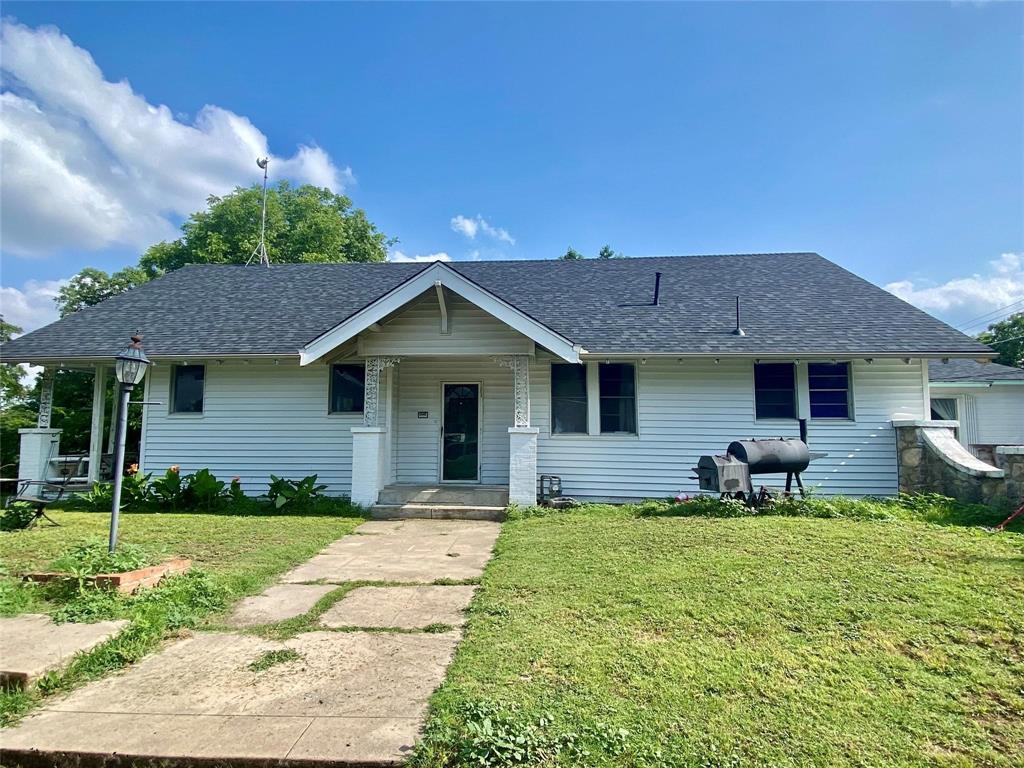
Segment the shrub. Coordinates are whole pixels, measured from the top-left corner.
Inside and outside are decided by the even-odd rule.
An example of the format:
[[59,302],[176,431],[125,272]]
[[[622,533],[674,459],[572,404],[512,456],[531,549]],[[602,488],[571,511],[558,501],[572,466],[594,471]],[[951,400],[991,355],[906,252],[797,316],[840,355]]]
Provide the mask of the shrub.
[[105,482],[96,482],[89,492],[77,494],[75,499],[91,511],[110,511],[113,503],[113,484]]
[[7,531],[21,530],[25,528],[32,522],[35,517],[35,511],[34,507],[26,502],[16,501],[6,507],[0,517],[0,530]]
[[122,478],[121,491],[121,501],[122,507],[139,506],[149,501],[152,497],[152,490],[150,484],[151,473],[143,475],[138,472],[138,465],[134,463]]
[[226,483],[217,479],[208,469],[203,468],[187,477],[189,498],[209,511],[223,502],[225,493]]
[[238,504],[245,503],[248,499],[241,487],[241,481],[240,477],[236,476],[232,478],[228,491],[228,494],[233,503]]
[[119,573],[135,570],[153,564],[159,556],[151,553],[139,546],[124,542],[113,552],[109,552],[107,542],[99,539],[92,539],[66,550],[50,565],[53,570],[70,573],[75,572],[90,576],[106,573]]
[[182,479],[179,466],[173,465],[167,469],[164,475],[153,481],[151,486],[154,498],[163,505],[175,511],[185,500],[187,486]]
[[297,481],[281,478],[271,474],[271,481],[267,497],[273,502],[275,508],[280,509],[286,505],[293,507],[303,507],[323,497],[322,491],[326,489],[326,485],[316,483],[318,475],[314,474]]

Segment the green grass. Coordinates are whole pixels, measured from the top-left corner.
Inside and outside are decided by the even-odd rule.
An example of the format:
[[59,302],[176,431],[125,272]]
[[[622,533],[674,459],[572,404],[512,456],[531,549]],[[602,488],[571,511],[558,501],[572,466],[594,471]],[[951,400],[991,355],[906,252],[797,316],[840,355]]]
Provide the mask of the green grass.
[[21,583],[21,574],[44,569],[69,549],[104,536],[110,519],[106,514],[57,511],[54,515],[61,527],[41,526],[22,531],[0,533],[0,615],[39,612],[51,614],[56,621],[89,621],[123,617],[131,622],[119,635],[88,653],[77,656],[65,670],[44,676],[29,692],[0,692],[0,725],[8,725],[39,704],[46,695],[66,691],[140,659],[183,629],[201,627],[222,614],[235,600],[263,589],[281,573],[313,556],[332,541],[352,531],[363,518],[337,515],[123,514],[120,541],[141,551],[189,556],[194,560],[192,573],[166,580],[160,587],[127,597],[91,588],[80,589],[75,582],[50,587]]
[[[973,524],[998,520],[1000,514],[965,509],[966,519],[948,511],[870,508],[862,520],[775,516],[722,518],[672,516],[666,504],[634,508],[589,507],[561,514],[521,513],[505,524],[470,611],[467,631],[446,680],[432,700],[426,738],[413,759],[416,766],[546,764],[592,766],[1024,766],[1024,537],[1019,533],[992,534]],[[856,506],[844,501],[833,515],[854,516]]]
[[300,660],[302,657],[296,650],[286,648],[286,649],[275,650],[266,652],[249,665],[250,670],[257,672],[261,672],[283,663]]

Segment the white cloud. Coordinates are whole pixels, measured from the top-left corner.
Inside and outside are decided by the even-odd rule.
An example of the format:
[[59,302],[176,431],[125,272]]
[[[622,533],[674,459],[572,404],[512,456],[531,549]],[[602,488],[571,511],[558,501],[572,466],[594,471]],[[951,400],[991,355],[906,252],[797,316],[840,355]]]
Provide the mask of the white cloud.
[[22,332],[26,333],[48,324],[58,319],[58,311],[54,301],[60,288],[68,282],[67,280],[52,280],[42,281],[30,280],[20,289],[5,286],[0,288],[0,311],[5,321],[22,328]]
[[142,247],[176,235],[173,217],[182,217],[204,206],[207,197],[262,179],[254,159],[270,155],[270,175],[342,190],[353,179],[350,169],[338,169],[321,147],[300,145],[291,157],[275,156],[269,151],[267,137],[246,118],[214,105],[205,105],[190,124],[165,106],[151,104],[126,81],[108,82],[90,54],[53,27],[30,28],[5,19],[0,30],[4,91],[0,96],[0,160],[3,177],[1,222],[4,252],[22,256],[38,256],[63,248],[93,250],[113,245]]
[[[1024,253],[1004,253],[998,258],[990,261],[986,272],[953,279],[941,284],[929,284],[925,281],[905,280],[890,283],[885,286],[886,290],[920,308],[933,313],[955,326],[964,324],[988,313],[994,313],[992,320],[1001,319],[1002,315],[1011,312],[1013,307],[1002,314],[994,311],[1024,299]],[[983,320],[965,328],[972,333],[983,330],[989,321]]]
[[404,263],[414,262],[421,263],[425,262],[442,261],[447,262],[452,260],[450,256],[444,252],[422,255],[416,255],[410,256],[398,250],[390,252],[387,260],[391,262]]
[[478,233],[482,233],[496,240],[514,245],[516,241],[507,230],[499,227],[494,227],[479,214],[474,218],[467,217],[459,214],[450,219],[450,225],[453,231],[460,233],[470,239],[475,239]]

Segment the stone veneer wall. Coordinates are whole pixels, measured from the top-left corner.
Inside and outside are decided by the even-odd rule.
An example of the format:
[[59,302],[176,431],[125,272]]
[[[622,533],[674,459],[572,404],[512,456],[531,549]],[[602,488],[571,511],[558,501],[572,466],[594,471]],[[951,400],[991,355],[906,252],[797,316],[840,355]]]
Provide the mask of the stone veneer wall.
[[991,503],[1008,501],[1015,506],[1024,501],[1024,447],[1012,446],[1000,446],[995,449],[996,466],[989,465],[972,456],[953,441],[956,422],[893,421],[897,436],[900,491],[912,493],[939,493],[966,501]]

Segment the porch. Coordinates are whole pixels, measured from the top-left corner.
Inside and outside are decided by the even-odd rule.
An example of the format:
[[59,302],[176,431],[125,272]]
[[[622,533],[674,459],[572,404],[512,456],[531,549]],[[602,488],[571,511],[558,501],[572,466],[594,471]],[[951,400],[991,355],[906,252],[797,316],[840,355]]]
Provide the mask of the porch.
[[[352,499],[383,516],[496,518],[507,504],[532,505],[536,503],[537,429],[530,426],[530,354],[485,356],[365,356],[357,364],[363,371],[363,425],[352,427]],[[341,370],[346,363],[332,364],[332,387]]]

